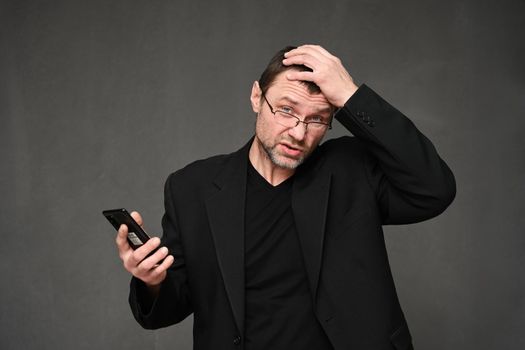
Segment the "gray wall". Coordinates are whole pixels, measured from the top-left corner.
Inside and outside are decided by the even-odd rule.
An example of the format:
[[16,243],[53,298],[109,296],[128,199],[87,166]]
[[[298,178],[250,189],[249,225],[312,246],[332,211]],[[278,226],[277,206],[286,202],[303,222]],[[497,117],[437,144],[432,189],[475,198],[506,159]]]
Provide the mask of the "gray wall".
[[[441,217],[418,225],[386,228],[389,253],[400,296],[418,349],[525,349],[524,237],[525,215],[525,112],[525,1],[501,1],[341,1],[218,1],[207,4],[197,1],[65,1],[12,0],[0,2],[0,152],[1,156],[0,349],[191,349],[191,319],[179,325],[159,331],[144,331],[135,323],[127,305],[128,275],[122,268],[114,246],[114,232],[99,212],[104,209],[123,206],[142,211],[149,232],[160,234],[163,183],[167,175],[192,160],[239,148],[251,135],[254,123],[248,100],[251,84],[273,53],[287,44],[320,43],[340,57],[357,82],[367,83],[405,113],[429,136],[456,174],[458,188],[457,200]],[[337,126],[332,136],[345,133]]]

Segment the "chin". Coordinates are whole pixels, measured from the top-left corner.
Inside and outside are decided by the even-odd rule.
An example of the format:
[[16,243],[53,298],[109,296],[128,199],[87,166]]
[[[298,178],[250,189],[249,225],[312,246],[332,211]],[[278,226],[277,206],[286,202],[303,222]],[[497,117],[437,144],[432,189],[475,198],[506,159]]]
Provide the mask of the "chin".
[[303,157],[302,157],[298,159],[293,159],[287,158],[283,156],[279,156],[274,154],[271,154],[270,158],[273,163],[277,166],[282,168],[287,169],[293,170],[303,163],[304,159]]

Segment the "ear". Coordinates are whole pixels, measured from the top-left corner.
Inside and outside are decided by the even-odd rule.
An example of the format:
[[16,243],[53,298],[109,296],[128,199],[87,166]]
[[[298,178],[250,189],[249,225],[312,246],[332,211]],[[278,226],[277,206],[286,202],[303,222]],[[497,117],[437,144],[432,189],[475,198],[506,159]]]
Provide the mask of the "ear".
[[261,106],[261,102],[262,92],[259,86],[258,80],[257,82],[256,80],[253,84],[250,98],[252,106],[252,108],[255,113],[259,113]]

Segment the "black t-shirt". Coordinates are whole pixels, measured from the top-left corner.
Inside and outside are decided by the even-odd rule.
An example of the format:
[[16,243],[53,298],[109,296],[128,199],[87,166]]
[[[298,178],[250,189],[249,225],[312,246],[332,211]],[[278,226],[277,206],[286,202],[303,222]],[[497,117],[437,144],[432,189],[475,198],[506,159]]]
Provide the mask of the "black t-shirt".
[[312,299],[308,283],[302,253],[300,248],[291,207],[292,177],[275,187],[268,183],[250,164],[248,173],[245,220],[245,275],[246,287],[245,344],[247,350],[270,349],[274,350],[305,349],[325,350],[333,348],[313,312]]

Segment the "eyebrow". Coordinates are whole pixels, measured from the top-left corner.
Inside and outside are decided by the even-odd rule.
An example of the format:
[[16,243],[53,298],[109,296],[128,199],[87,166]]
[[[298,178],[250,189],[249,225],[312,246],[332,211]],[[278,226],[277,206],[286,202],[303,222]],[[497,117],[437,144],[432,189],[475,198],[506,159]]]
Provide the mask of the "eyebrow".
[[[294,99],[287,96],[284,96],[279,99],[278,100],[279,103],[283,101],[283,100],[286,101],[295,106],[299,105],[299,103],[295,100]],[[322,108],[317,110],[316,113],[332,112],[332,108],[330,107],[325,107],[327,108]]]
[[287,101],[292,104],[294,105],[298,105],[299,103],[295,100],[289,97],[285,96],[284,96],[280,98],[279,97],[278,102]]

